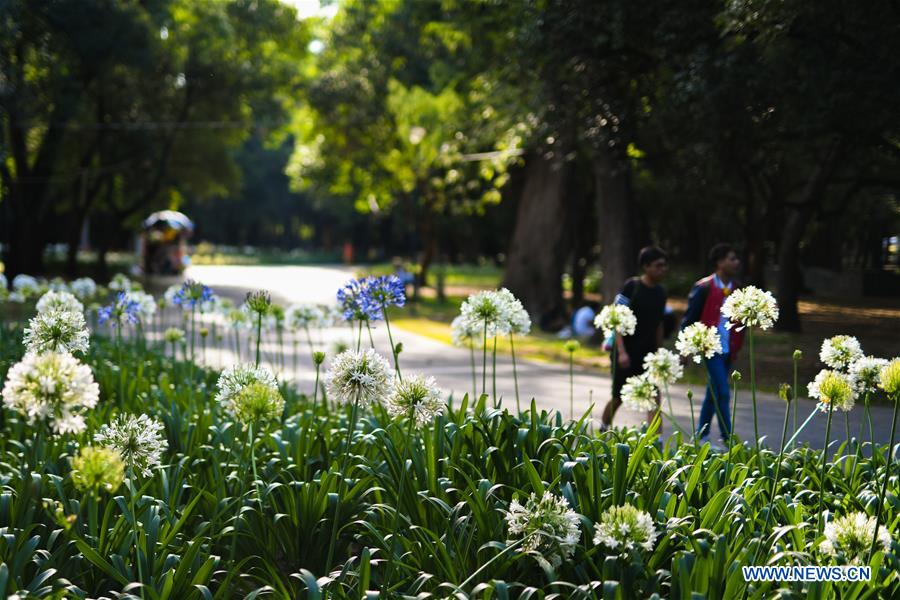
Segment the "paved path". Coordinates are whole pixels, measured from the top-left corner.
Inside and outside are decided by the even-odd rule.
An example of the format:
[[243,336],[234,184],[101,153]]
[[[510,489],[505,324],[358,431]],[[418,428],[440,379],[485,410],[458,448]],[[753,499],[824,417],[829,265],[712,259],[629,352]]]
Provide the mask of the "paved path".
[[[295,302],[333,302],[335,292],[353,273],[352,269],[342,267],[256,266],[192,266],[187,275],[205,283],[224,295],[239,299],[250,289],[268,289],[277,301],[287,304]],[[394,328],[394,341],[405,345],[399,361],[403,372],[419,372],[434,376],[443,389],[458,399],[473,389],[471,359],[469,350],[449,346],[413,333]],[[569,375],[567,366],[519,359],[517,366],[519,394],[523,409],[534,398],[539,409],[558,410],[567,418],[570,412]],[[597,421],[610,392],[610,377],[582,368],[576,368],[573,380],[574,414],[579,416],[594,406],[592,414]],[[778,397],[770,394],[757,394],[759,432],[772,447],[780,444],[785,405]],[[285,343],[285,376],[296,378],[301,387],[313,388],[314,376],[308,348],[302,340],[297,345],[297,371],[294,375],[293,341]],[[753,412],[748,380],[745,376],[737,400],[736,432],[744,440],[753,440]],[[510,357],[500,355],[497,360],[497,392],[504,406],[515,407],[515,383]],[[355,345],[355,335],[348,327],[329,329],[314,333],[314,345],[331,353],[336,343]],[[687,398],[688,386],[676,385],[670,391],[674,417],[685,431],[691,430],[691,407]],[[884,405],[872,407],[875,439],[886,444],[890,436],[891,409]],[[817,414],[798,437],[798,441],[821,447],[824,440],[826,414]],[[615,426],[639,425],[645,416],[622,408],[616,413]],[[373,331],[376,348],[390,358],[387,332],[382,322]],[[229,342],[222,351],[208,354],[208,362],[226,364],[237,359]],[[842,441],[846,439],[844,413],[835,413],[830,439]],[[851,436],[857,436],[864,411],[857,406],[849,415]],[[806,398],[799,401],[798,423],[802,423],[814,410],[815,404]],[[694,412],[698,417],[704,391],[698,387],[694,391]],[[278,349],[274,340],[264,341],[264,354],[271,359]],[[481,392],[481,355],[476,352],[477,388]],[[489,354],[487,384],[489,393],[492,386]],[[667,419],[664,423],[665,434],[674,429]],[[713,433],[718,436],[718,427],[713,418]],[[246,353],[246,338],[241,342]],[[364,331],[364,345],[368,342]]]

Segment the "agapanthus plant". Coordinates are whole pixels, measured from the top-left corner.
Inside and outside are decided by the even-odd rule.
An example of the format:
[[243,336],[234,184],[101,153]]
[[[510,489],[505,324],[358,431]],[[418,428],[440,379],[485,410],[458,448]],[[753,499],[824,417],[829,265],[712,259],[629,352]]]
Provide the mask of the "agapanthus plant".
[[25,274],[19,274],[14,277],[12,281],[12,289],[13,293],[17,293],[25,299],[33,298],[39,295],[41,291],[41,285],[35,277]]
[[168,441],[163,437],[164,427],[162,422],[145,414],[137,416],[128,414],[121,415],[110,423],[102,425],[100,429],[94,436],[94,442],[107,447],[113,448],[119,452],[127,467],[135,475],[139,474],[146,477],[152,475],[152,469],[161,463],[162,455],[168,447]]
[[851,411],[855,403],[855,388],[853,380],[849,375],[836,371],[825,369],[820,371],[808,386],[808,393],[810,397],[819,400],[819,407],[822,412],[826,412],[832,407],[847,412]]
[[61,311],[76,312],[83,315],[84,311],[84,306],[72,293],[65,291],[51,291],[44,294],[38,301],[36,305],[36,309],[38,313],[42,313],[54,311]]
[[646,374],[632,376],[627,378],[622,386],[620,394],[623,405],[627,408],[635,411],[646,412],[654,410],[657,405],[656,401],[658,390],[656,386]]
[[690,325],[680,331],[676,341],[676,348],[682,356],[689,357],[699,364],[704,359],[709,359],[723,350],[717,329],[698,322]]
[[633,335],[637,324],[636,318],[632,310],[627,306],[620,304],[611,304],[603,307],[593,322],[595,326],[603,331],[604,337],[608,337],[616,335],[623,336],[628,336]]
[[735,290],[728,295],[722,305],[721,312],[729,321],[728,327],[736,324],[739,330],[745,327],[758,328],[764,330],[771,328],[778,319],[779,311],[776,300],[771,293],[751,285]]
[[391,352],[398,377],[401,376],[398,357],[399,352],[393,341],[388,312],[389,307],[403,307],[406,301],[405,286],[398,276],[393,274],[379,277],[370,277],[366,280],[363,293],[367,297],[366,304],[378,306],[380,315],[384,318],[391,348]]
[[112,448],[87,446],[82,448],[77,456],[72,459],[72,469],[71,476],[74,487],[78,490],[95,495],[102,491],[112,493],[120,487],[124,480],[124,463],[119,452]]
[[394,392],[394,375],[388,362],[373,349],[363,351],[345,350],[334,358],[326,375],[326,384],[329,395],[339,402],[345,402],[349,407],[349,413],[345,449],[340,462],[341,483],[338,492],[338,501],[336,505],[326,564],[331,564],[337,533],[338,518],[345,487],[343,475],[346,471],[346,459],[349,454],[358,415],[358,409],[367,405],[384,401]]
[[867,552],[874,537],[877,546],[884,552],[890,552],[892,538],[887,529],[878,525],[875,518],[861,512],[855,512],[837,518],[826,524],[824,531],[825,539],[819,544],[822,551],[834,559],[841,560],[850,565],[864,565],[868,563]]
[[842,335],[838,335],[824,340],[820,352],[820,360],[829,367],[836,370],[847,370],[857,360],[864,356],[858,339],[852,336]]
[[577,513],[569,508],[568,501],[563,497],[558,497],[546,490],[541,497],[532,492],[523,506],[517,499],[513,499],[505,516],[508,526],[508,535],[507,544],[520,544],[522,549],[534,555],[555,568],[574,554],[575,548],[580,538],[580,520]]
[[[480,330],[483,348],[482,375],[482,393],[486,394],[487,348],[487,341],[489,337],[494,339],[494,365],[496,365],[496,336],[505,335],[509,329],[510,318],[509,313],[509,303],[496,291],[487,290],[470,295],[461,305],[460,314],[468,323],[466,327],[471,329]],[[496,400],[496,369],[494,369],[494,396]]]
[[387,404],[388,413],[395,417],[411,417],[417,426],[422,426],[430,422],[443,411],[443,403],[440,390],[433,377],[416,374],[408,376],[401,381],[397,382]]
[[77,297],[80,300],[88,300],[92,298],[96,295],[98,290],[96,282],[92,279],[88,277],[84,277],[73,280],[69,286],[73,295]]
[[601,515],[600,520],[596,527],[593,540],[596,545],[601,545],[619,554],[625,555],[641,551],[652,552],[657,535],[653,519],[649,514],[628,504],[609,508]]
[[89,367],[81,363],[68,353],[56,352],[41,354],[29,353],[9,370],[2,394],[4,406],[24,416],[29,424],[46,421],[54,431],[61,434],[82,432],[86,427],[83,413],[95,407],[99,399],[99,388]]
[[53,309],[39,313],[29,321],[28,325],[24,331],[23,342],[27,352],[41,354],[48,352],[87,353],[89,345],[89,334],[83,313],[64,310]]
[[258,383],[265,385],[274,390],[278,390],[277,380],[272,372],[265,367],[248,364],[230,366],[221,373],[217,383],[217,392],[214,400],[221,405],[227,413],[234,415],[236,411],[235,404],[241,391],[247,386]]
[[140,304],[132,298],[130,298],[128,293],[124,291],[119,291],[112,303],[99,309],[98,314],[98,321],[100,325],[109,322],[111,326],[120,327],[126,324],[134,324],[139,322],[140,318]]
[[356,403],[360,406],[382,402],[390,396],[394,388],[394,378],[388,362],[373,349],[359,352],[348,350],[339,354],[334,358],[326,375],[326,385],[330,396],[344,403]]

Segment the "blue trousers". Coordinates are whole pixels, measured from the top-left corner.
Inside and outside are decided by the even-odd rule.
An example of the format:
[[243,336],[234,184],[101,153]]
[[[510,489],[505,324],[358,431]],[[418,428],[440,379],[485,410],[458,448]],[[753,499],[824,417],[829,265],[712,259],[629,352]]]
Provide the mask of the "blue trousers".
[[716,412],[716,405],[722,415],[717,415],[721,437],[727,441],[732,429],[729,402],[730,395],[728,375],[730,364],[730,354],[717,354],[706,361],[710,384],[707,388],[699,419],[697,435],[703,437],[709,434],[711,427],[711,421]]

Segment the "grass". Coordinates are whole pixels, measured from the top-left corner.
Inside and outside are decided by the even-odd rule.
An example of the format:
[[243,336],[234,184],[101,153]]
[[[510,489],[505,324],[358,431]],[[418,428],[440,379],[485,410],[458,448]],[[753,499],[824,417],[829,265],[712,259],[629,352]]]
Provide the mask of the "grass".
[[[873,554],[871,583],[744,583],[739,567],[767,562],[779,565],[837,564],[854,556],[827,556],[815,525],[820,501],[830,516],[875,512],[881,483],[887,475],[887,448],[832,447],[824,453],[802,445],[782,454],[741,443],[725,454],[674,435],[663,443],[652,428],[592,433],[585,419],[573,421],[532,406],[521,414],[495,409],[491,398],[450,398],[441,415],[411,430],[405,419],[392,418],[381,403],[363,407],[352,430],[349,407],[337,397],[312,399],[283,382],[284,413],[274,421],[257,423],[254,437],[214,401],[218,371],[171,358],[156,343],[126,338],[122,346],[96,335],[85,359],[100,387],[101,403],[86,415],[87,432],[59,436],[7,409],[0,410],[0,595],[79,598],[110,597],[160,599],[363,598],[383,589],[388,597],[665,598],[810,597],[828,599],[885,598],[900,595],[897,533],[900,528],[900,483],[894,475],[887,480],[889,495],[883,521],[896,540],[890,551]],[[168,446],[160,467],[139,482],[133,511],[126,485],[93,497],[73,487],[70,460],[99,427],[119,413],[149,414],[163,423]],[[557,567],[548,561],[563,549],[553,538],[528,537],[529,545],[510,533],[505,517],[513,502],[546,492],[565,499],[577,517],[579,536]],[[604,512],[625,502],[649,514],[657,538],[649,550],[620,551],[591,541]],[[22,356],[21,331],[5,331],[0,346],[0,376]],[[334,561],[326,561],[333,526],[337,532]],[[401,534],[389,538],[398,517]],[[137,545],[130,540],[135,524],[139,532]],[[137,586],[139,560],[144,587]]]

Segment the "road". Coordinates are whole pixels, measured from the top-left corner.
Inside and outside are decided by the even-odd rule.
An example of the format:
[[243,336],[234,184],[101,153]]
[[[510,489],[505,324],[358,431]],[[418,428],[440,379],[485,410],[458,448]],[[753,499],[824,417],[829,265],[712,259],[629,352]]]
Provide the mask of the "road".
[[[332,303],[337,289],[354,275],[353,268],[314,266],[191,266],[186,275],[210,286],[218,293],[239,301],[248,290],[265,289],[271,293],[275,301],[286,304],[307,302]],[[394,341],[404,343],[399,365],[404,373],[418,372],[434,376],[440,386],[457,401],[465,394],[474,391],[470,350],[449,346],[414,333],[393,328]],[[534,399],[539,409],[558,410],[567,419],[570,415],[570,380],[567,366],[527,360],[517,360],[519,399],[524,409]],[[572,380],[572,401],[576,418],[591,410],[596,422],[610,393],[609,376],[576,367]],[[780,443],[786,405],[777,396],[759,393],[757,397],[757,415],[760,434],[770,446],[777,447]],[[284,377],[296,378],[299,386],[312,392],[314,376],[309,350],[304,340],[285,342]],[[754,431],[752,402],[746,373],[738,393],[735,429],[741,439],[752,440]],[[503,406],[512,408],[516,406],[515,380],[510,357],[497,357],[496,387]],[[313,333],[314,346],[332,355],[336,344],[356,345],[356,336],[348,326]],[[691,430],[691,407],[686,386],[676,385],[670,389],[674,418],[686,432]],[[875,440],[887,444],[890,435],[891,409],[885,405],[872,406]],[[824,440],[826,416],[819,412],[796,439],[820,448]],[[207,360],[219,366],[238,360],[227,338],[220,351],[207,354]],[[382,322],[372,328],[375,347],[389,359],[390,353],[387,332]],[[638,426],[645,416],[623,408],[616,413],[614,426]],[[844,415],[835,413],[830,440],[846,440]],[[805,398],[798,401],[798,423],[802,423],[815,409],[815,403]],[[858,434],[864,411],[859,405],[849,415],[851,437]],[[263,345],[264,354],[270,361],[277,354],[277,342],[268,338]],[[695,388],[694,415],[699,415],[704,390]],[[481,392],[481,355],[476,355],[476,389]],[[488,394],[492,387],[491,358],[489,354],[487,380]],[[663,429],[666,434],[673,432],[673,425],[666,419]],[[713,418],[714,436],[718,437],[718,428]],[[364,331],[364,345],[369,341]],[[246,338],[242,343],[246,353]]]

